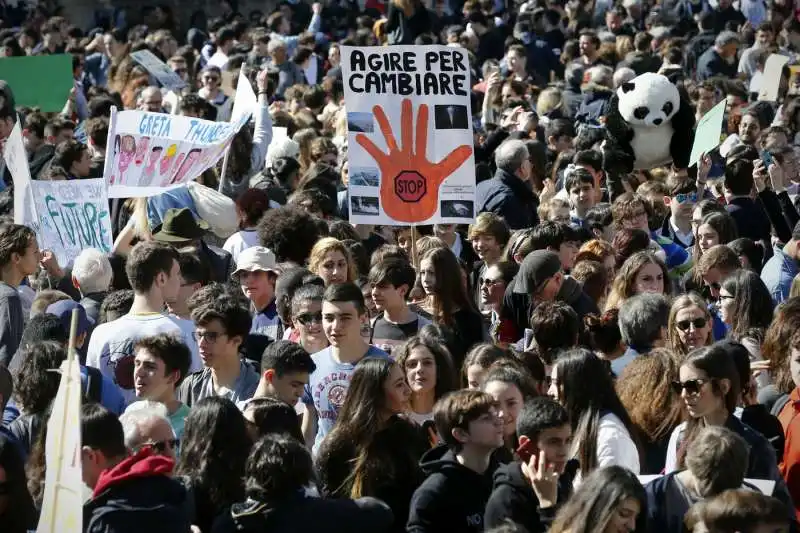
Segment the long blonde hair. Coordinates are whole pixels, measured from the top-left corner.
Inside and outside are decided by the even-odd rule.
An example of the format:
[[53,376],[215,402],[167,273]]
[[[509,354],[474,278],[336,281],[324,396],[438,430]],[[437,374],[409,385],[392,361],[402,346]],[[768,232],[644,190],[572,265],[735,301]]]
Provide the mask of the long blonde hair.
[[318,273],[328,253],[339,251],[345,258],[348,265],[348,269],[347,282],[353,282],[359,277],[355,263],[349,250],[342,241],[332,237],[325,237],[316,242],[310,253],[308,266],[310,271],[314,273]]
[[[674,353],[680,356],[686,355],[690,350],[681,340],[677,332],[677,325],[676,318],[679,311],[692,307],[696,307],[703,311],[706,319],[710,324],[712,319],[705,302],[700,296],[692,292],[677,297],[673,302],[670,310],[667,329],[668,333],[670,346]],[[713,343],[713,335],[712,328],[709,328],[709,332],[705,345],[707,346]]]

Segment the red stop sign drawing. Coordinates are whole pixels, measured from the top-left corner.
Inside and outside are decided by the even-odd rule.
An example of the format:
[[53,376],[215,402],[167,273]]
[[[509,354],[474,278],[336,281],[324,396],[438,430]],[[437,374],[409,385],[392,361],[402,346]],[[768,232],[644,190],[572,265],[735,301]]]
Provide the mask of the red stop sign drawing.
[[395,193],[403,202],[412,203],[418,202],[424,197],[427,192],[427,181],[425,177],[415,171],[406,170],[398,174],[394,180]]

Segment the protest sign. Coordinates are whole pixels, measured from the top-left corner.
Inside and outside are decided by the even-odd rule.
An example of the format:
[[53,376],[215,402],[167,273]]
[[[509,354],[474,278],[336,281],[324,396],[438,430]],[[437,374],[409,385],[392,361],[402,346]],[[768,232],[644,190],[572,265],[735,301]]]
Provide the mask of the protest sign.
[[689,168],[699,161],[702,154],[708,153],[720,144],[723,121],[726,107],[726,100],[724,99],[706,113],[698,122],[689,162]]
[[[52,405],[52,411],[48,421],[45,445],[46,467],[44,492],[40,517],[36,533],[78,533],[82,532],[83,512],[83,505],[85,498],[81,464],[81,450],[80,415],[82,391],[79,362],[74,347],[69,348],[67,359],[62,362],[60,367],[61,377],[58,390]],[[71,338],[73,343],[75,335],[73,331]]]
[[53,251],[61,265],[70,265],[81,251],[91,247],[107,253],[111,252],[113,242],[108,203],[104,180],[100,178],[96,179],[62,181],[31,181],[30,189],[34,204],[35,219],[22,222],[35,230],[40,248]]
[[6,81],[13,91],[16,106],[23,106],[36,107],[45,112],[60,112],[66,103],[74,83],[72,65],[72,54],[60,54],[58,55],[48,55],[0,58],[0,79]]
[[14,223],[19,224],[25,224],[36,220],[34,204],[30,189],[31,179],[29,166],[21,132],[21,126],[18,121],[12,130],[3,147],[3,157],[7,167],[12,176],[14,187]]
[[475,188],[472,118],[470,103],[470,71],[467,53],[463,48],[438,46],[353,47],[342,46],[341,53],[348,127],[349,191],[350,221],[356,223],[391,225],[446,223],[470,223],[474,218]]
[[136,52],[132,52],[129,56],[142,66],[165,88],[175,91],[182,89],[188,85],[177,74],[149,50],[141,50]]
[[118,112],[112,109],[104,173],[110,198],[131,197],[147,197],[184,184],[196,178],[220,159],[238,131],[249,119],[249,114],[245,113],[235,122],[214,122],[195,118],[134,110]]
[[789,57],[779,54],[771,54],[766,61],[761,78],[761,85],[758,96],[758,100],[775,102],[778,98],[784,66],[788,63]]

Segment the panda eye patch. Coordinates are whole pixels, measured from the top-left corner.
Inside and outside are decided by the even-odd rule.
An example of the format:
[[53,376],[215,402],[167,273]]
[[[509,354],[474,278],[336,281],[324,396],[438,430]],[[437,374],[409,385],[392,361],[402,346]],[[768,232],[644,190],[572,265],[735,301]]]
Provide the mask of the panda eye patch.
[[633,116],[637,119],[642,120],[648,116],[649,110],[647,107],[637,107],[633,112]]
[[665,103],[662,109],[664,113],[664,114],[668,115],[671,114],[674,108],[672,102],[668,102],[666,103]]

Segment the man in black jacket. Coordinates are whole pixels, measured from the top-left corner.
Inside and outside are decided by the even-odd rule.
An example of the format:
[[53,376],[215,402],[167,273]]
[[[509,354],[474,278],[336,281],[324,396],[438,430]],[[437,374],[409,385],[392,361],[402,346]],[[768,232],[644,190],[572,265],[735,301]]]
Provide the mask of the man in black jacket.
[[544,301],[561,301],[573,308],[582,322],[584,316],[590,313],[599,313],[596,303],[584,292],[580,283],[564,274],[559,256],[551,251],[543,250],[534,250],[522,261],[518,274],[506,289],[500,316],[502,341],[513,343],[523,338],[526,328],[530,328],[530,318],[537,304]]
[[531,228],[539,223],[537,211],[539,200],[530,187],[531,163],[526,145],[523,141],[512,139],[504,142],[500,145],[495,153],[495,159],[497,170],[493,178],[479,183],[476,192],[477,213],[489,211],[503,217],[512,230]]
[[515,461],[499,468],[495,474],[493,491],[486,506],[484,525],[487,529],[499,526],[509,520],[524,527],[530,533],[544,533],[548,529],[560,505],[568,499],[577,467],[577,461],[568,459],[572,431],[567,412],[558,402],[545,397],[537,397],[526,403],[517,419],[517,431],[521,461]]

